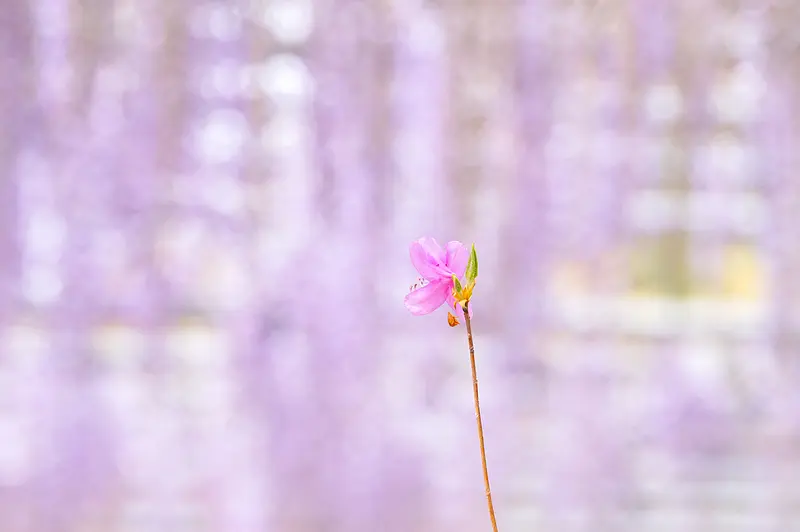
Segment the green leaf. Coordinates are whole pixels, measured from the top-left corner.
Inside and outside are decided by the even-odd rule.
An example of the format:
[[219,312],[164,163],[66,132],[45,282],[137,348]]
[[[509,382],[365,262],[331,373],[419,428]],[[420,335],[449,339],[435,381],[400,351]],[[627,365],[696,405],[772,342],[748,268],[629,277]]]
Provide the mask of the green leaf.
[[459,294],[461,293],[463,289],[459,279],[457,278],[455,274],[453,274],[452,279],[453,277],[454,286],[457,293]]
[[469,282],[473,281],[477,278],[478,274],[478,261],[476,251],[473,243],[471,250],[469,259],[466,268],[466,277]]

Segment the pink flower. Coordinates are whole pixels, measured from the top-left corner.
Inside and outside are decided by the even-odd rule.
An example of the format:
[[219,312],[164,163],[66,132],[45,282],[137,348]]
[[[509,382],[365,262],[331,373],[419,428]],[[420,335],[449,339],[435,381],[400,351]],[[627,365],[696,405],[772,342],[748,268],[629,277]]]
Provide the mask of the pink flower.
[[407,309],[414,315],[425,315],[434,311],[446,302],[456,311],[456,316],[462,315],[463,311],[456,304],[453,294],[454,283],[453,275],[460,279],[464,276],[469,259],[470,251],[459,241],[450,241],[443,250],[435,239],[430,237],[424,237],[410,244],[410,257],[413,265],[421,276],[415,284],[411,286],[410,292],[405,298],[404,302]]

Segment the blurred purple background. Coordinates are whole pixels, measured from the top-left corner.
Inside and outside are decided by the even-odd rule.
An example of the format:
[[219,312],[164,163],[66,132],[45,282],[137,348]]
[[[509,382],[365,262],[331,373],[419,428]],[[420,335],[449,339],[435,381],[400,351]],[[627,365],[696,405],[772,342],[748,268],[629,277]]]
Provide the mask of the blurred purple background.
[[480,467],[464,328],[447,328],[445,312],[413,319],[401,302],[416,274],[408,260],[408,243],[423,235],[476,243],[482,260],[474,323],[490,470],[501,531],[800,531],[800,177],[800,40],[800,4],[791,0],[229,0],[3,0],[0,20],[0,532],[477,532],[489,530]]

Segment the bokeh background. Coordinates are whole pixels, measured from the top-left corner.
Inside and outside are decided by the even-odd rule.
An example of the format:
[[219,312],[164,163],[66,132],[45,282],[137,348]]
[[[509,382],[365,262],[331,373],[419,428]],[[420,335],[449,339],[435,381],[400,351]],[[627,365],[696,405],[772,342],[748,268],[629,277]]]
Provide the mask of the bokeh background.
[[499,523],[502,531],[800,531],[800,178],[795,174],[800,160],[800,4],[792,0],[3,0],[0,17],[0,528],[4,532],[474,532],[488,531],[464,329],[447,327],[445,311],[420,319],[407,314],[401,300],[417,275],[408,261],[408,243],[423,235],[476,243],[481,261],[474,324],[489,462]]

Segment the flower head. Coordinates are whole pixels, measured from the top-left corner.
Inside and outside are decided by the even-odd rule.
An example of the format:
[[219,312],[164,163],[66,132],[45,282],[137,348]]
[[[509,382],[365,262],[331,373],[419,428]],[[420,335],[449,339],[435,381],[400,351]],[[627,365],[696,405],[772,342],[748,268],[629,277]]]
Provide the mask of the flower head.
[[[456,317],[463,313],[455,295],[456,281],[465,275],[470,257],[470,252],[461,242],[455,241],[448,242],[443,249],[434,238],[424,237],[410,244],[410,252],[411,262],[421,276],[411,288],[404,301],[406,308],[414,315],[424,315],[433,312],[446,302],[455,312]],[[453,326],[458,324],[448,317],[449,323]]]

